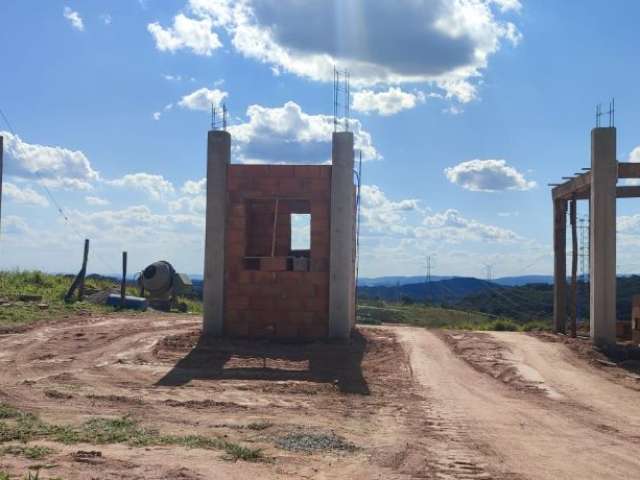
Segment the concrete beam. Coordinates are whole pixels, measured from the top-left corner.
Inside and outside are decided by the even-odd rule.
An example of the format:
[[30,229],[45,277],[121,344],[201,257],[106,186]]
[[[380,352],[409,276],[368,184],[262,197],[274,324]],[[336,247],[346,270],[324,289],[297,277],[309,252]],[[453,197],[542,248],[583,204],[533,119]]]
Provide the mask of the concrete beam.
[[207,176],[205,244],[205,255],[203,297],[203,336],[221,336],[224,331],[224,298],[225,248],[227,197],[227,174],[230,161],[231,145],[231,135],[225,131],[208,131],[207,163]]
[[555,333],[565,333],[566,328],[567,310],[567,293],[566,270],[566,224],[567,200],[553,200],[554,208],[554,232],[553,236],[554,254],[554,320],[553,324]]
[[616,128],[597,128],[592,130],[591,137],[592,144],[591,151],[592,158],[591,169],[592,176],[591,197],[591,249],[590,270],[591,274],[590,317],[590,334],[595,344],[615,343],[616,339],[616,185],[618,173],[618,166],[616,158]]
[[355,318],[355,273],[354,268],[355,222],[354,173],[354,138],[352,132],[334,132],[333,136],[332,157],[330,233],[330,274],[329,297],[329,334],[330,338],[349,339]]

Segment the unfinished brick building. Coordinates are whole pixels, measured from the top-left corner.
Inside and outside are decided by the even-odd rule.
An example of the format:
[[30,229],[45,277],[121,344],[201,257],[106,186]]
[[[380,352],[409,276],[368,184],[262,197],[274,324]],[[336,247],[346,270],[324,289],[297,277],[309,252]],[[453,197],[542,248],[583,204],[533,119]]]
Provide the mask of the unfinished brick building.
[[[353,133],[333,133],[332,165],[230,165],[231,135],[224,131],[210,131],[208,139],[207,208],[204,296],[204,334],[209,336],[270,337],[289,339],[348,338],[355,322],[355,188],[353,180]],[[301,247],[292,244],[292,218],[299,215],[310,215],[307,245]]]

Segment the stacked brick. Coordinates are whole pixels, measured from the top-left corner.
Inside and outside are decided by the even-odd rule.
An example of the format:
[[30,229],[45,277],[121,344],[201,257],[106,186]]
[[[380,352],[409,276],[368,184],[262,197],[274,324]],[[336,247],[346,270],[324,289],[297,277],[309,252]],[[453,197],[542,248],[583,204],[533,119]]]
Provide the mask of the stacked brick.
[[[229,165],[227,185],[228,195],[225,272],[225,333],[232,336],[317,339],[327,336],[329,311],[329,273],[331,178],[331,166],[237,165]],[[309,272],[286,270],[287,258],[290,254],[290,213],[311,213],[311,242]],[[272,255],[274,212],[276,198],[278,202],[275,257]],[[247,268],[247,258],[255,258],[254,269]]]

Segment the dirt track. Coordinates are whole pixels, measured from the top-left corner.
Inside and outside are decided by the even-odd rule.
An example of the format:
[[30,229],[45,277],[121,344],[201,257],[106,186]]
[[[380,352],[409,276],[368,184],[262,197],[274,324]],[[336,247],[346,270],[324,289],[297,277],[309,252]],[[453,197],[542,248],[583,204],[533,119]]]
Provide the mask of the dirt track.
[[[488,465],[532,479],[640,479],[640,415],[638,411],[640,393],[610,381],[607,375],[579,360],[563,344],[543,342],[536,338],[518,333],[458,334],[454,341],[467,341],[476,346],[483,337],[488,346],[475,354],[467,357],[467,363],[453,353],[436,334],[422,329],[397,329],[404,345],[410,350],[412,368],[416,378],[428,392],[434,409],[464,430],[465,434],[487,448],[485,459]],[[487,364],[497,365],[496,380],[482,373]],[[473,365],[479,359],[483,364]]]
[[[69,445],[40,440],[33,443],[56,449],[44,462],[0,454],[0,469],[22,476],[26,468],[37,463],[49,465],[39,478],[154,479],[258,478],[263,479],[490,479],[640,478],[640,415],[636,414],[640,392],[626,387],[574,355],[567,347],[520,334],[445,334],[407,327],[362,328],[350,345],[329,344],[291,345],[221,341],[206,345],[198,342],[200,318],[147,314],[136,318],[85,318],[41,326],[24,333],[0,336],[0,400],[56,424],[79,425],[91,418],[129,415],[143,425],[171,435],[193,434],[221,438],[264,451],[263,463],[230,462],[221,451],[173,446]],[[282,449],[278,442],[289,434],[308,433],[337,436],[356,448],[348,451],[328,450],[307,453]],[[91,462],[79,462],[73,454],[80,450],[99,450],[103,456]],[[261,422],[266,428],[255,430],[249,426]]]

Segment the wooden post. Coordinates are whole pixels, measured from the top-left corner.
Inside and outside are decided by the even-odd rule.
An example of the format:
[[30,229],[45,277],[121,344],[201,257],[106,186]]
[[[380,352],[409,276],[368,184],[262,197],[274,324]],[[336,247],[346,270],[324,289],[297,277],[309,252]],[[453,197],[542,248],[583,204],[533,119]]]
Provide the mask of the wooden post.
[[89,239],[85,239],[82,268],[81,267],[80,276],[78,290],[78,298],[81,302],[84,297],[85,277],[86,277],[88,257],[89,251]]
[[567,200],[554,200],[554,331],[557,333],[565,333],[566,325],[566,303],[567,299],[566,284],[566,222]]
[[577,221],[577,202],[574,195],[570,203],[570,218],[572,242],[572,267],[570,307],[571,323],[570,322],[571,336],[572,338],[576,338],[577,334],[577,268],[578,260]]
[[121,291],[121,308],[125,308],[126,290],[126,286],[127,264],[127,253],[126,251],[122,253],[122,266],[123,274],[122,272]]

